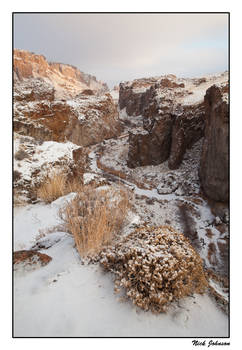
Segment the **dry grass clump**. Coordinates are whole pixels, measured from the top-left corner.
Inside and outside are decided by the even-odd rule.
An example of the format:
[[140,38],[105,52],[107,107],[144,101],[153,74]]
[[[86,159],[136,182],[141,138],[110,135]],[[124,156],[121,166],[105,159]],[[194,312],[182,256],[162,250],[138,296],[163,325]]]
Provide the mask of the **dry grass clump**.
[[67,173],[61,172],[56,172],[51,175],[46,177],[38,188],[37,191],[37,197],[47,203],[50,203],[58,198],[67,194],[71,192],[77,192],[77,193],[81,192],[83,187],[82,182],[82,180],[78,178],[71,178],[69,181]]
[[44,201],[44,202],[49,203],[62,196],[67,193],[66,192],[66,184],[67,180],[66,179],[66,175],[62,173],[55,173],[48,177],[47,177],[37,190],[37,197]]
[[119,232],[123,225],[127,210],[129,206],[129,200],[127,191],[110,189],[95,189],[91,186],[83,186],[83,190],[79,192],[77,196],[62,209],[60,211],[60,217],[64,222],[65,228],[69,233],[73,235],[78,252],[82,256],[92,256],[96,254],[106,245],[112,240],[115,235]]
[[207,283],[203,268],[202,260],[189,243],[189,240],[169,226],[153,227],[143,226],[122,239],[116,245],[101,252],[101,257],[100,262],[104,268],[114,273],[116,277],[116,289],[118,292],[120,287],[124,287],[127,295],[135,304],[145,310],[150,310],[154,312],[162,312],[166,311],[167,307],[172,300],[177,300],[193,293],[203,293],[206,289]]

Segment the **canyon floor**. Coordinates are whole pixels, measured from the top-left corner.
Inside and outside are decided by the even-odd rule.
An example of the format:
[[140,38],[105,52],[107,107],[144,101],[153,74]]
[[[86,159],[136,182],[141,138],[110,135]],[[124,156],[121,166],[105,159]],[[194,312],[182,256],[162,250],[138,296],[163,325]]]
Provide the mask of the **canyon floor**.
[[[68,233],[57,229],[50,233],[52,227],[61,227],[62,222],[58,213],[61,208],[74,197],[76,193],[71,193],[48,204],[38,201],[34,204],[17,205],[14,209],[14,250],[34,249],[38,246],[38,251],[52,256],[52,261],[47,265],[39,268],[38,264],[29,267],[19,264],[14,271],[14,335],[18,337],[51,337],[55,336],[78,337],[137,337],[141,336],[152,337],[228,337],[228,316],[210,292],[200,295],[193,295],[171,304],[167,313],[157,315],[140,309],[114,292],[113,276],[109,273],[105,273],[97,263],[89,264],[80,257],[74,245],[74,240]],[[228,231],[211,210],[208,201],[201,195],[198,174],[198,169],[202,140],[198,141],[186,154],[179,169],[171,171],[166,162],[159,165],[138,167],[134,169],[128,168],[126,164],[128,151],[127,141],[129,129],[139,129],[142,123],[139,117],[129,118],[123,109],[119,115],[125,125],[121,135],[88,147],[88,166],[84,175],[84,182],[105,183],[99,187],[127,188],[132,195],[132,205],[129,211],[121,234],[126,235],[138,225],[149,222],[150,225],[171,225],[190,239],[193,246],[203,259],[205,268],[228,279]],[[228,301],[228,286],[212,277],[211,273],[210,285],[226,304]],[[45,141],[41,147],[49,152],[56,147],[56,142]],[[59,143],[61,149],[75,149],[75,144],[70,143]],[[28,177],[28,168],[39,162],[25,161],[24,166]],[[125,124],[126,117],[131,121],[132,127]],[[20,169],[23,163],[19,162]]]

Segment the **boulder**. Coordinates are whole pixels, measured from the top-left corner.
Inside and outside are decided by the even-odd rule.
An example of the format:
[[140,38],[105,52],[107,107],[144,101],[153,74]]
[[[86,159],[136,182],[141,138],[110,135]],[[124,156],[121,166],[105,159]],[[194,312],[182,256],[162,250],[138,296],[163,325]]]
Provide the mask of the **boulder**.
[[14,269],[15,271],[17,269],[19,264],[28,268],[33,268],[47,265],[52,259],[51,257],[46,254],[40,253],[36,251],[32,250],[19,250],[21,251],[16,251],[13,253],[13,257]]

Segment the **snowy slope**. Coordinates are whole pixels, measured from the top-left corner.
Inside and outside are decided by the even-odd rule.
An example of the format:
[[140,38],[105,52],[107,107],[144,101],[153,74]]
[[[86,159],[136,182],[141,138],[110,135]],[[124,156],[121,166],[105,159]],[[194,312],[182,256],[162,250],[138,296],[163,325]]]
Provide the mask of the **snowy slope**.
[[[15,336],[125,336],[143,336],[178,337],[189,336],[193,337],[198,336],[219,337],[228,335],[228,318],[207,295],[197,295],[187,298],[179,303],[172,306],[167,314],[156,315],[140,310],[127,301],[121,301],[119,296],[115,295],[113,291],[114,285],[110,274],[104,274],[98,265],[83,265],[74,245],[73,239],[65,232],[55,232],[41,239],[49,240],[50,245],[53,244],[48,250],[39,251],[51,255],[52,261],[44,267],[28,272],[19,269],[15,272],[14,291],[14,313],[15,317],[14,330]],[[35,237],[39,234],[38,230],[59,224],[58,211],[74,194],[60,198],[49,205],[29,205],[15,210],[15,249],[29,249],[35,242]]]

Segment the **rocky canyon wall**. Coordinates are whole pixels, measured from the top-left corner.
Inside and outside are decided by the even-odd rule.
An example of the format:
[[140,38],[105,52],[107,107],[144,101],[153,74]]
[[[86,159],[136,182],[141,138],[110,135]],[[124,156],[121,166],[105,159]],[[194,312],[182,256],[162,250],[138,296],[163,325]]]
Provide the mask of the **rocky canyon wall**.
[[214,200],[224,202],[228,201],[229,195],[229,111],[227,94],[228,86],[220,87],[214,85],[207,90],[205,97],[205,135],[203,145],[200,168],[200,178],[202,187],[205,194],[210,198]]

